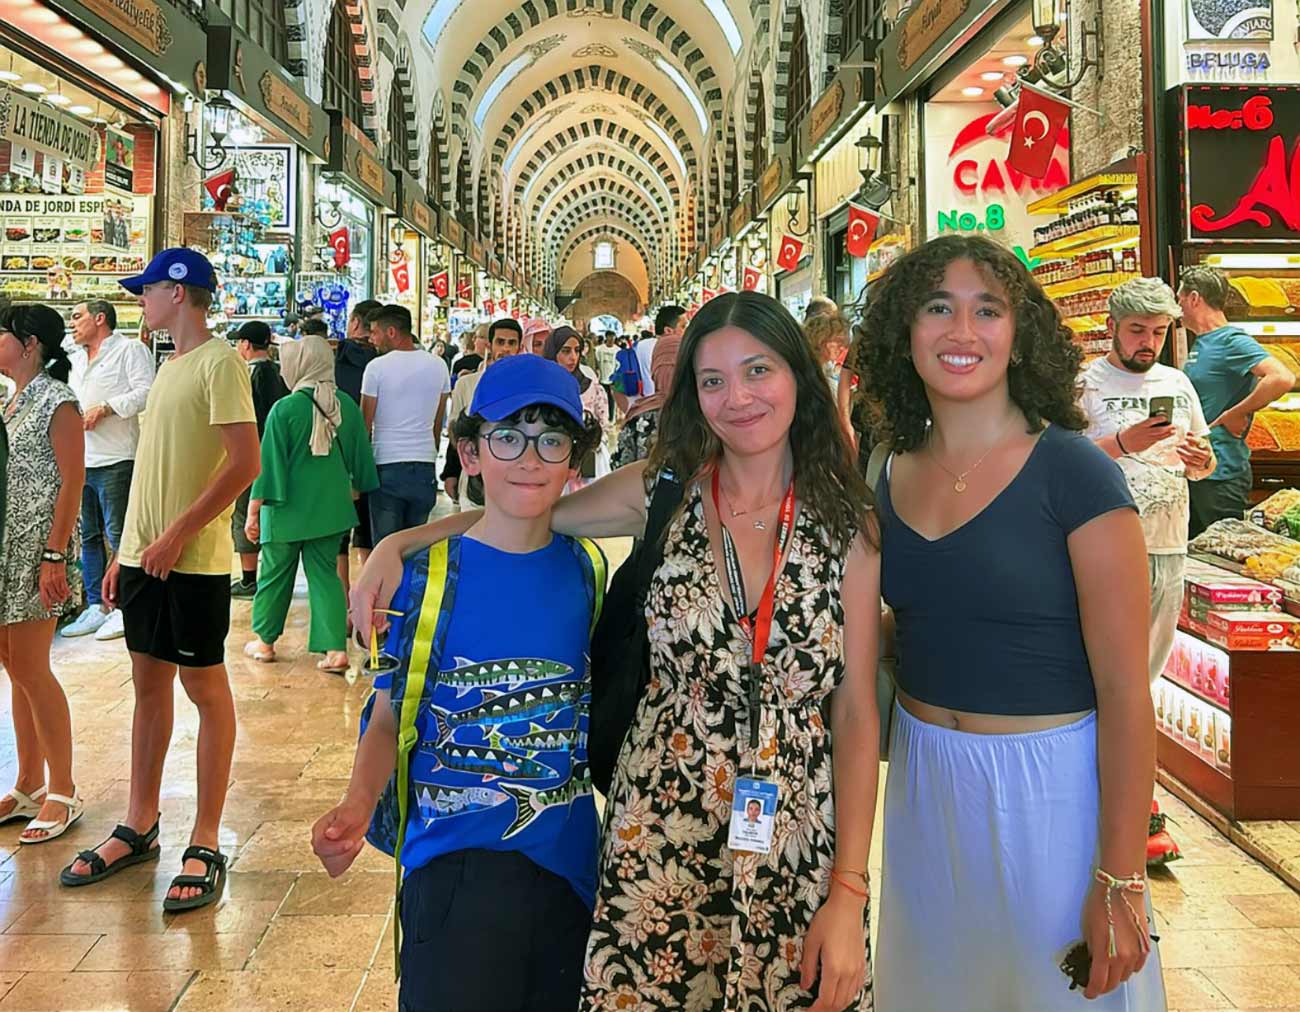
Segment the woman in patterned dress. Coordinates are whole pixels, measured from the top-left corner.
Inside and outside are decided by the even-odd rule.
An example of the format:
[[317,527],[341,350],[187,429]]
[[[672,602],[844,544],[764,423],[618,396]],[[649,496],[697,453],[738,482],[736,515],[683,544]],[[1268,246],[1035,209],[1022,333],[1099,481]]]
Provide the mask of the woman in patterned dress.
[[[872,1007],[868,958],[867,860],[876,795],[878,732],[874,677],[879,614],[879,559],[866,517],[870,494],[855,471],[825,378],[793,318],[775,301],[756,292],[715,298],[698,314],[685,335],[672,394],[660,413],[660,442],[647,465],[634,465],[562,501],[554,516],[555,528],[607,535],[643,535],[651,476],[668,469],[689,482],[682,507],[671,525],[647,602],[651,649],[651,683],[620,756],[607,812],[601,879],[587,961],[583,1010],[864,1010]],[[771,635],[760,672],[759,745],[750,747],[751,639],[741,627],[723,556],[738,560],[747,612],[760,602],[778,544],[788,488],[798,509],[774,587]],[[768,779],[779,789],[771,850],[765,854],[727,846],[737,777]]]
[[[0,661],[11,678],[13,716],[19,768],[15,787],[0,800],[0,823],[18,819],[33,819],[18,839],[25,844],[44,843],[61,835],[82,815],[73,780],[70,715],[66,696],[50,669],[49,654],[57,619],[66,610],[74,610],[81,591],[80,569],[66,560],[76,557],[75,530],[84,479],[84,435],[76,397],[66,383],[71,364],[62,346],[65,330],[62,319],[54,309],[41,305],[12,306],[0,313],[0,372],[14,381],[16,392],[2,407],[11,449],[7,478],[7,509],[0,544]],[[44,776],[49,765],[48,794]]]
[[[686,331],[671,394],[660,412],[660,439],[650,461],[633,464],[560,501],[551,520],[556,531],[594,537],[643,536],[654,475],[669,470],[689,483],[683,503],[666,534],[664,559],[652,580],[647,606],[652,678],[623,747],[607,806],[601,876],[587,958],[583,1012],[773,1012],[798,1009],[863,1012],[872,1009],[866,868],[876,799],[879,735],[875,677],[880,612],[879,561],[868,490],[854,466],[827,382],[796,322],[777,301],[757,293],[729,293],[706,304]],[[401,555],[466,529],[479,514],[459,514],[394,536],[378,546],[352,593],[353,617],[364,636],[375,608],[386,608],[402,575]],[[767,853],[728,846],[738,777],[766,779],[780,791]],[[757,602],[772,618],[758,679],[750,678],[751,642],[739,619]],[[750,689],[758,687],[758,746],[751,746]],[[782,531],[789,533],[769,598],[765,593]],[[727,573],[745,587],[733,595]]]

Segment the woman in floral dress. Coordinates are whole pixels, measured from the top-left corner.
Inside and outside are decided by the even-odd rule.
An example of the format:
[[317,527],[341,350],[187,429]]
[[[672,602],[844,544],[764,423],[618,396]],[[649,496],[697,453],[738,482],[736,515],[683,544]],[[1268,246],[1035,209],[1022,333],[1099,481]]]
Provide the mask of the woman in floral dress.
[[84,481],[84,433],[75,394],[66,384],[71,362],[62,346],[65,326],[57,311],[44,305],[21,305],[0,311],[0,372],[14,381],[16,392],[2,406],[10,444],[4,529],[0,534],[0,662],[10,676],[18,768],[14,787],[0,799],[0,824],[19,819],[30,819],[18,842],[40,844],[61,836],[83,813],[72,779],[72,742],[68,700],[50,668],[50,649],[57,619],[66,610],[74,610],[81,595],[80,568],[67,560],[78,558],[75,532]]
[[[667,470],[689,479],[682,507],[671,526],[647,602],[651,650],[651,683],[625,743],[609,800],[600,886],[588,954],[584,1012],[612,1010],[870,1010],[866,865],[876,793],[878,730],[874,678],[879,612],[878,559],[864,513],[870,496],[852,465],[828,386],[794,320],[772,298],[746,292],[719,297],[698,314],[684,338],[673,393],[660,413],[660,440],[646,467],[636,465],[562,501],[553,518],[557,530],[643,535],[651,475]],[[770,852],[728,846],[737,777],[767,780],[779,789]],[[781,537],[789,533],[771,603],[771,634],[761,667],[758,746],[751,748],[751,638],[742,626],[730,587],[739,575],[748,612],[761,600]],[[786,532],[788,489],[798,510]],[[740,563],[731,580],[724,557]]]

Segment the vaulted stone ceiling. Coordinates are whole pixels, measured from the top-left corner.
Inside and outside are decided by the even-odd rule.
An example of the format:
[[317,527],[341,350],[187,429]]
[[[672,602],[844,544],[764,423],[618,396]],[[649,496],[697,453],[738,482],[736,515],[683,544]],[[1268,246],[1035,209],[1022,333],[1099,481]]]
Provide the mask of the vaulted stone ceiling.
[[555,286],[571,256],[595,236],[618,243],[620,256],[643,262],[647,299],[665,288],[680,261],[703,239],[706,202],[714,201],[724,150],[749,146],[745,105],[767,60],[769,9],[785,0],[377,0],[379,22],[411,45],[407,61],[421,130],[432,135],[419,146],[426,158],[432,147],[437,169],[425,173],[433,197],[497,249]]

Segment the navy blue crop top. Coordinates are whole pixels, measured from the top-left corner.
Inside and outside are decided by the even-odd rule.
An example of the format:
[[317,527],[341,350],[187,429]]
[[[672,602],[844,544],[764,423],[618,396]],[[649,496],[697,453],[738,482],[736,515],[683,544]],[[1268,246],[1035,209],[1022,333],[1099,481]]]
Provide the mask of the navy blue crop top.
[[900,688],[911,697],[930,705],[974,713],[1013,715],[1052,715],[1094,709],[1095,691],[1084,642],[1067,539],[1070,533],[1103,513],[1136,506],[1119,466],[1084,435],[1049,425],[1013,482],[982,512],[951,534],[931,543],[913,530],[893,512],[887,473],[880,476],[878,495],[882,532],[882,593],[896,616]]

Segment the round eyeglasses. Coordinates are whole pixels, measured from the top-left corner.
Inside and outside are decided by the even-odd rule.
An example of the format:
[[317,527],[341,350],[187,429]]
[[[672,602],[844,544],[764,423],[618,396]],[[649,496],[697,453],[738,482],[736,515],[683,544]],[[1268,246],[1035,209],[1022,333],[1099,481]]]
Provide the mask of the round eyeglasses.
[[569,434],[556,430],[545,431],[532,436],[527,435],[517,428],[502,427],[490,431],[486,435],[489,450],[496,459],[505,462],[517,460],[523,455],[528,445],[533,444],[538,456],[543,462],[553,464],[566,463],[572,458],[573,440]]

